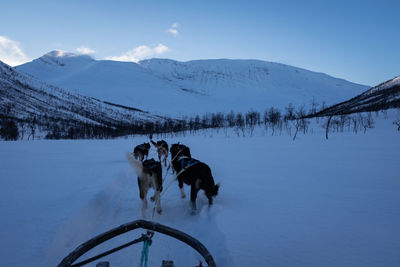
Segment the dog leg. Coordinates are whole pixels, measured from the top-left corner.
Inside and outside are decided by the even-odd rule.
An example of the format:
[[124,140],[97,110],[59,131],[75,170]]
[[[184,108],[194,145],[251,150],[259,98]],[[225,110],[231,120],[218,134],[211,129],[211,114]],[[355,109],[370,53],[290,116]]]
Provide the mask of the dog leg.
[[213,203],[213,197],[211,196],[207,196],[209,201],[209,205],[210,207]]
[[160,162],[162,162],[161,159],[162,155],[160,150],[158,150],[158,158]]
[[145,219],[146,217],[146,211],[148,203],[147,204],[147,199],[143,199],[142,202],[142,208],[141,210],[142,214],[142,218]]
[[181,193],[181,198],[185,198],[186,197],[183,186],[183,180],[179,175],[178,180],[178,182]]
[[160,191],[156,190],[155,189],[154,194],[151,198],[150,196],[150,201],[153,202],[157,200],[157,192],[158,192]]
[[213,193],[209,191],[211,190],[208,188],[207,192],[205,189],[206,193],[206,197],[208,198],[209,205],[210,207],[213,203]]
[[180,188],[181,194],[181,198],[185,198],[186,197],[183,186]]
[[137,178],[139,191],[140,199],[143,200],[145,198],[144,185],[141,179],[139,177]]
[[160,191],[157,190],[155,193],[156,208],[158,213],[161,214],[162,212],[160,197]]
[[148,188],[144,182],[138,177],[138,182],[140,197],[142,204],[142,208],[141,210],[143,219],[144,218],[146,218],[146,214],[145,212],[147,208],[148,204],[147,199],[147,192]]
[[194,210],[198,209],[196,207],[196,202],[197,194],[199,190],[196,186],[197,180],[196,183],[191,185],[191,206],[193,210]]

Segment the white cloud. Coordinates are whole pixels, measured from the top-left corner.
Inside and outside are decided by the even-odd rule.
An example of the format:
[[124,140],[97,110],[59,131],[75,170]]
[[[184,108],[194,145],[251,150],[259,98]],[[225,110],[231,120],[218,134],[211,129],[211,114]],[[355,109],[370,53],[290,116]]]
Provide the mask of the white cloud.
[[153,47],[151,47],[144,45],[139,46],[131,50],[120,56],[114,56],[105,58],[105,59],[119,61],[124,61],[137,62],[144,59],[159,55],[169,51],[168,47],[162,44],[158,44],[157,46]]
[[18,42],[11,40],[4,36],[0,36],[0,60],[9,65],[14,66],[22,64],[30,60],[28,58],[25,54],[20,47]]
[[179,31],[178,30],[174,28],[171,28],[167,30],[167,32],[172,34],[172,35],[176,37],[177,36],[179,35]]
[[154,48],[154,50],[156,53],[157,54],[162,54],[168,51],[169,49],[168,47],[162,44],[160,44]]
[[170,28],[165,31],[171,34],[176,37],[179,35],[179,32],[177,28],[178,28],[179,24],[177,23],[173,23],[171,27],[172,28]]
[[82,46],[76,49],[80,54],[94,54],[95,52],[96,51],[85,46]]

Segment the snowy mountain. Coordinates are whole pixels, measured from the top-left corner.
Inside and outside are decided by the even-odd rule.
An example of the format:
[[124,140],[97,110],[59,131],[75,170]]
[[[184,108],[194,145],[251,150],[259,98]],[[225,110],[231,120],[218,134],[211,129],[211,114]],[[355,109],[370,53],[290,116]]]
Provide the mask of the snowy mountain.
[[[86,55],[78,55],[57,51],[53,51],[31,62],[17,67],[17,71],[22,71],[48,83],[56,85],[68,90],[107,101],[124,105],[137,107],[144,110],[153,111],[157,111],[163,114],[166,106],[171,105],[173,101],[166,103],[159,103],[161,99],[179,99],[179,92],[173,87],[153,75],[148,71],[135,63],[104,60],[97,61]],[[175,101],[175,105],[179,105],[179,101]]]
[[103,127],[119,128],[122,127],[130,127],[148,122],[165,122],[167,118],[154,115],[137,109],[105,102],[92,98],[66,91],[58,87],[44,83],[26,75],[20,73],[13,68],[5,64],[0,61],[0,117],[15,119],[19,121],[25,122],[34,120],[38,125],[59,124],[63,124],[67,126],[87,124]]
[[342,102],[327,108],[317,113],[316,116],[329,116],[333,115],[346,114],[369,111],[376,111],[400,107],[400,75],[394,78],[378,85],[349,100]]
[[212,60],[201,60],[182,62],[166,59],[153,59],[141,61],[137,64],[132,62],[121,62],[105,60],[97,60],[85,55],[79,55],[58,51],[53,51],[37,59],[17,67],[18,70],[31,75],[39,79],[66,89],[97,98],[162,114],[181,115],[219,111],[226,112],[231,110],[238,111],[246,111],[252,108],[261,111],[272,106],[282,108],[291,103],[296,105],[309,104],[313,97],[318,103],[324,101],[328,104],[333,104],[345,100],[366,90],[367,86],[356,84],[320,73],[313,72],[291,66],[257,60],[230,60],[226,59]]

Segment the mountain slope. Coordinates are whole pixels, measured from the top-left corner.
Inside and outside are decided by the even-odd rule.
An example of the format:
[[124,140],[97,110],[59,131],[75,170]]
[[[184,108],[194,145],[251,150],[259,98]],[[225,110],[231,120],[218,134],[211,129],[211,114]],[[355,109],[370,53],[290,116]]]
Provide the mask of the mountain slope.
[[[162,109],[157,109],[159,103],[153,99],[164,99],[172,97],[177,93],[176,89],[153,75],[137,64],[132,62],[119,62],[107,60],[95,60],[87,56],[68,53],[63,53],[59,51],[53,51],[31,62],[17,67],[17,70],[33,76],[48,83],[56,85],[68,90],[107,101],[128,106],[134,106],[144,110],[157,111],[161,114],[167,104],[162,105]],[[175,99],[179,98],[179,94],[176,94]],[[180,104],[178,100],[174,105]]]
[[86,124],[116,128],[123,127],[131,127],[137,124],[143,124],[147,122],[159,122],[163,123],[167,118],[158,116],[136,109],[114,104],[103,102],[99,100],[63,90],[63,89],[41,82],[33,78],[20,73],[14,69],[0,61],[0,117],[16,119],[20,121],[26,121],[35,119],[37,124],[42,125],[50,123],[56,124],[63,123],[69,126],[79,124]]
[[351,99],[337,104],[327,108],[311,116],[328,116],[346,114],[361,112],[372,111],[376,111],[383,110],[391,108],[400,108],[400,76],[399,76],[378,85],[370,89]]
[[[309,101],[313,96],[318,99],[326,99],[326,101],[333,101],[347,95],[349,96],[356,91],[366,87],[322,74],[282,64],[262,61],[258,60],[232,60],[228,59],[208,60],[198,60],[183,62],[161,59],[149,59],[138,63],[149,70],[158,77],[175,82],[182,88],[192,91],[207,95],[225,96],[228,93],[240,97],[246,96],[247,94],[260,95],[264,93],[267,98],[285,98],[285,105],[289,102],[299,102],[299,99]],[[312,97],[309,99],[304,99],[308,95]]]
[[329,104],[333,104],[353,96],[367,89],[368,87],[332,77],[321,73],[317,73],[281,64],[255,60],[201,60],[182,62],[165,59],[157,59],[145,60],[138,63],[101,60],[95,60],[87,56],[81,56],[63,52],[53,51],[33,61],[17,67],[18,70],[29,74],[49,83],[87,95],[113,102],[159,113],[172,115],[201,113],[219,111],[246,111],[250,109],[263,110],[271,106],[282,108],[291,103],[297,105],[308,104],[312,98],[319,102],[324,101]]

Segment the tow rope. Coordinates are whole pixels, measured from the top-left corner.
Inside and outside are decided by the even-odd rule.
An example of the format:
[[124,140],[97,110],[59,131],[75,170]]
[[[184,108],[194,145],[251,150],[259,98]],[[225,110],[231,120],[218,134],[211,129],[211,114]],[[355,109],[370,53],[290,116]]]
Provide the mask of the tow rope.
[[172,179],[169,183],[164,189],[162,193],[161,192],[160,197],[164,195],[167,190],[177,178],[178,176],[191,167],[195,165],[201,161],[194,160],[190,159],[192,160],[188,166],[185,166],[187,167],[181,169],[176,175],[175,178]]
[[143,242],[143,246],[140,263],[140,267],[147,267],[148,259],[149,247],[152,243],[152,239],[150,239],[154,236],[154,232],[150,231],[147,231],[146,235],[147,237]]

